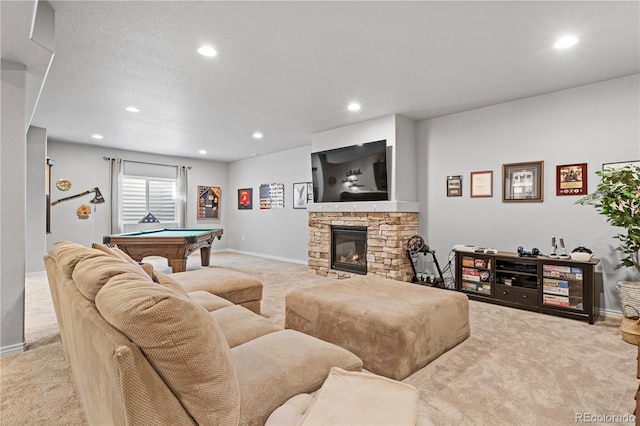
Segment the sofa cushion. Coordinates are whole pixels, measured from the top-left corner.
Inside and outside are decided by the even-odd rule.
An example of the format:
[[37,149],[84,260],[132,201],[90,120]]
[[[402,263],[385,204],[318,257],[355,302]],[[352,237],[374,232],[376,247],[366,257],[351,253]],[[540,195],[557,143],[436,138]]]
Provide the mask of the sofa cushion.
[[204,308],[191,302],[184,296],[177,292],[131,273],[126,273],[111,278],[97,294],[96,306],[106,320],[138,345],[149,361],[197,423],[201,425],[236,424],[239,419],[240,394],[236,375],[229,347],[221,330]]
[[232,348],[266,334],[281,330],[283,329],[274,322],[259,315],[239,305],[234,305],[210,312],[210,316],[215,320],[222,330],[229,345]]
[[231,349],[242,397],[242,415],[240,425],[263,425],[274,410],[296,394],[313,392],[320,387],[330,372],[331,367],[338,367],[352,371],[362,370],[362,361],[352,353],[335,345],[293,330],[282,330],[262,336]]
[[86,247],[77,243],[69,241],[62,240],[53,244],[49,254],[58,266],[64,277],[71,278],[72,273],[77,263],[85,258],[102,256],[103,254],[98,250]]
[[134,265],[124,261],[122,259],[108,255],[101,252],[98,256],[84,258],[77,263],[72,273],[72,278],[79,291],[89,300],[94,301],[97,293],[107,282],[111,278],[119,274],[128,273],[134,274],[143,279],[150,279],[145,272],[138,264]]
[[200,305],[210,312],[218,310],[222,308],[234,306],[233,304],[227,300],[215,295],[205,291],[196,291],[187,293],[188,296],[191,301]]
[[154,280],[158,283],[179,293],[184,296],[187,296],[187,291],[178,283],[168,275],[157,271],[155,271]]

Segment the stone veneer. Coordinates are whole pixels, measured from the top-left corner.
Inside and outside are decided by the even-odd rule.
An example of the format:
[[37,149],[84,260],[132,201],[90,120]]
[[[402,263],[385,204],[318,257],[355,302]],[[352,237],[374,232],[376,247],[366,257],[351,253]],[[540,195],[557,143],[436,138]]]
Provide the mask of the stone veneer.
[[411,263],[406,254],[406,245],[409,237],[418,234],[418,213],[408,212],[309,212],[309,259],[308,263],[309,271],[315,274],[341,279],[357,276],[357,274],[331,269],[331,225],[367,227],[367,274],[373,274],[402,281],[410,281],[413,276]]

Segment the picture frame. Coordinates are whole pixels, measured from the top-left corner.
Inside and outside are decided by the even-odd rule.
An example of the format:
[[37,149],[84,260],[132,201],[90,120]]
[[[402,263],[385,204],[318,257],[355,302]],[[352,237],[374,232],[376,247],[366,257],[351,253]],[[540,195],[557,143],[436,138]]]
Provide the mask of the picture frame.
[[556,165],[556,196],[577,195],[586,195],[588,191],[587,177],[588,179],[587,163],[579,163],[575,164]]
[[[293,183],[293,189],[292,193],[293,201],[293,209],[306,209],[310,199],[309,196],[309,188],[313,189],[311,182],[299,182],[297,183]],[[313,196],[311,192],[311,200],[313,200]]]
[[215,220],[220,219],[220,206],[221,188],[216,186],[210,186],[198,185],[198,195],[197,220],[206,220],[211,219]]
[[502,165],[502,202],[543,202],[544,196],[544,188],[543,184],[544,180],[544,161],[535,161],[531,162],[509,163]]
[[242,189],[238,189],[238,210],[249,210],[253,209],[253,195],[252,188],[244,188]]
[[602,168],[603,172],[606,169],[616,169],[631,165],[635,166],[640,167],[640,160],[635,160],[637,161],[629,161],[617,162],[603,163]]
[[455,197],[462,196],[462,175],[453,175],[451,176],[447,176],[446,181],[447,197]]
[[470,197],[474,198],[489,197],[493,197],[493,171],[480,171],[476,172],[470,172]]

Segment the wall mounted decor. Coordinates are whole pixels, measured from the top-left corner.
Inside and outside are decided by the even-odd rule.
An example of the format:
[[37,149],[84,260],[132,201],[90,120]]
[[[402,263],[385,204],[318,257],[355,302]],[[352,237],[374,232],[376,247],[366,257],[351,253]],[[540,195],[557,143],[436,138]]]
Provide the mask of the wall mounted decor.
[[528,162],[503,164],[502,168],[503,194],[503,202],[543,202],[543,176],[544,172],[543,167],[544,161],[536,161],[534,162]]
[[284,208],[284,183],[271,183],[269,184],[264,184],[260,185],[260,209],[264,210],[269,209],[280,209]]
[[243,189],[238,189],[238,210],[252,210],[252,188],[245,188]]
[[198,185],[198,198],[197,219],[220,219],[220,201],[221,191],[220,187],[212,186],[204,186]]
[[626,166],[633,165],[639,167],[640,167],[640,160],[635,161],[616,162],[608,163],[604,163],[602,166],[602,170],[616,168],[622,168]]
[[588,192],[587,177],[587,163],[578,163],[580,164],[560,165],[556,166],[556,195],[560,196],[565,195],[583,195]]
[[298,183],[293,183],[293,209],[305,209],[307,206],[307,204],[313,201],[313,186],[311,182],[302,182]]
[[64,191],[66,191],[70,189],[72,185],[72,182],[68,179],[60,179],[56,182],[56,186],[59,190]]
[[471,172],[470,179],[470,197],[492,197],[492,193],[493,183],[492,177],[493,171],[480,171],[478,172]]
[[447,187],[447,197],[451,197],[462,196],[462,175],[456,175],[454,176],[447,176],[446,181]]

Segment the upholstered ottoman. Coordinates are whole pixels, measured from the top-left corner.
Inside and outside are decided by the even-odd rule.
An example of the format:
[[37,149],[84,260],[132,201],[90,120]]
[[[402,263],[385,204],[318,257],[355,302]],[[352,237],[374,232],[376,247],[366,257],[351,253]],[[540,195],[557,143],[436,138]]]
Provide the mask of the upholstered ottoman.
[[223,298],[235,304],[240,305],[260,315],[260,313],[263,285],[260,280],[248,274],[233,270],[217,267],[206,268],[170,274],[170,277],[177,282],[188,292],[205,291]]
[[371,275],[347,279],[291,292],[286,297],[285,327],[314,336],[347,349],[362,359],[365,369],[392,379],[402,380],[470,336],[468,299],[465,294],[387,279]]

